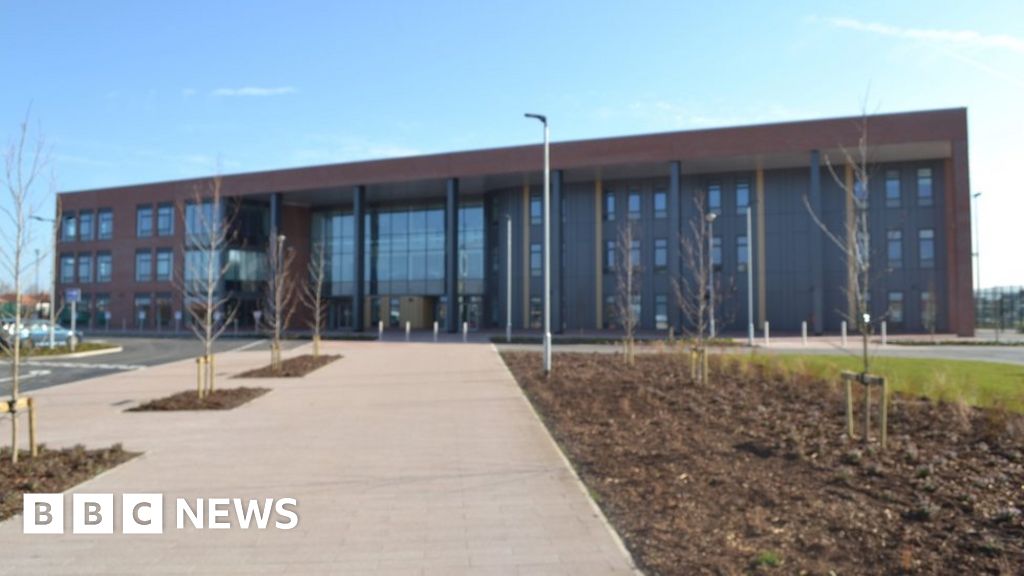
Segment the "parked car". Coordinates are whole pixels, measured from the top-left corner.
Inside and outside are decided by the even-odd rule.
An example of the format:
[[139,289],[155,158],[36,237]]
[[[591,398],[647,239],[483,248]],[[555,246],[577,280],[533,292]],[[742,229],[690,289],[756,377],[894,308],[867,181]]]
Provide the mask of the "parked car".
[[[22,341],[31,346],[40,347],[48,347],[50,344],[50,322],[45,320],[32,320],[26,322],[24,327],[21,332]],[[83,341],[84,337],[80,330],[73,332],[60,324],[56,324],[53,331],[55,346],[69,346],[72,342],[76,345]]]

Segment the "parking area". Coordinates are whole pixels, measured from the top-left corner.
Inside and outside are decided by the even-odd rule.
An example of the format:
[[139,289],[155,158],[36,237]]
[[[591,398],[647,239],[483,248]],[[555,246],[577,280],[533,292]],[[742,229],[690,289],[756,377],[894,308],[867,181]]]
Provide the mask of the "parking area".
[[[194,357],[201,353],[202,347],[196,339],[173,338],[100,337],[90,338],[90,342],[106,342],[123,348],[122,352],[79,358],[28,359],[22,363],[21,392],[29,392],[80,380],[159,365]],[[268,349],[268,340],[254,339],[225,338],[215,343],[215,352],[220,353],[228,351]],[[0,360],[0,391],[9,391],[11,379],[8,359]],[[301,342],[285,342],[285,350],[300,345]]]

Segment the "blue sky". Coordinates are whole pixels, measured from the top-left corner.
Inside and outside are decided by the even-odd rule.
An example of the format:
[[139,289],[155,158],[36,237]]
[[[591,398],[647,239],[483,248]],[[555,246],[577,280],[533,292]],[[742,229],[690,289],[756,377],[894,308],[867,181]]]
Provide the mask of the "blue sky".
[[[9,140],[28,107],[50,145],[58,190],[72,190],[207,175],[220,167],[224,173],[534,142],[538,128],[521,117],[525,110],[549,114],[554,140],[858,114],[866,92],[871,111],[887,112],[960,106],[969,107],[972,188],[979,192],[983,285],[1024,284],[1024,261],[1019,254],[1024,195],[1016,167],[1023,153],[1019,135],[1024,127],[1024,7],[1023,2],[733,2],[423,2],[199,1],[149,2],[0,0],[0,135]],[[45,249],[45,230],[39,229],[36,242]]]

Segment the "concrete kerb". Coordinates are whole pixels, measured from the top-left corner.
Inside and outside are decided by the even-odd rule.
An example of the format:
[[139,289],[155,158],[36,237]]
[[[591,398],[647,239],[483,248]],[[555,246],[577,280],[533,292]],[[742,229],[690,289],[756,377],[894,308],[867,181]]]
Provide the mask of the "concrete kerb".
[[118,353],[123,352],[123,346],[116,346],[108,348],[58,355],[51,355],[36,357],[28,356],[23,359],[39,362],[44,362],[48,360],[59,360],[83,358]]
[[[548,442],[570,472],[576,486],[588,503],[590,507],[611,536],[616,546],[626,560],[633,573],[639,576],[643,576],[643,572],[639,570],[632,556],[620,536],[608,520],[599,506],[593,499],[585,484],[583,483],[574,467],[561,448],[556,442],[534,406],[527,397],[516,379],[502,358],[502,367],[516,384],[517,394],[521,401],[526,404],[537,423],[544,431],[544,435]],[[490,343],[490,347],[500,356],[500,352],[494,343]]]

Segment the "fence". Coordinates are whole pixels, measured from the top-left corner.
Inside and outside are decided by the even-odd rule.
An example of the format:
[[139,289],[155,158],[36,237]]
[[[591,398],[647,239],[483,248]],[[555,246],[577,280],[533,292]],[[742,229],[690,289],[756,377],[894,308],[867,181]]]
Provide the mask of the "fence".
[[981,289],[975,291],[976,327],[1004,330],[1019,331],[1024,332],[1024,286],[1010,286]]

